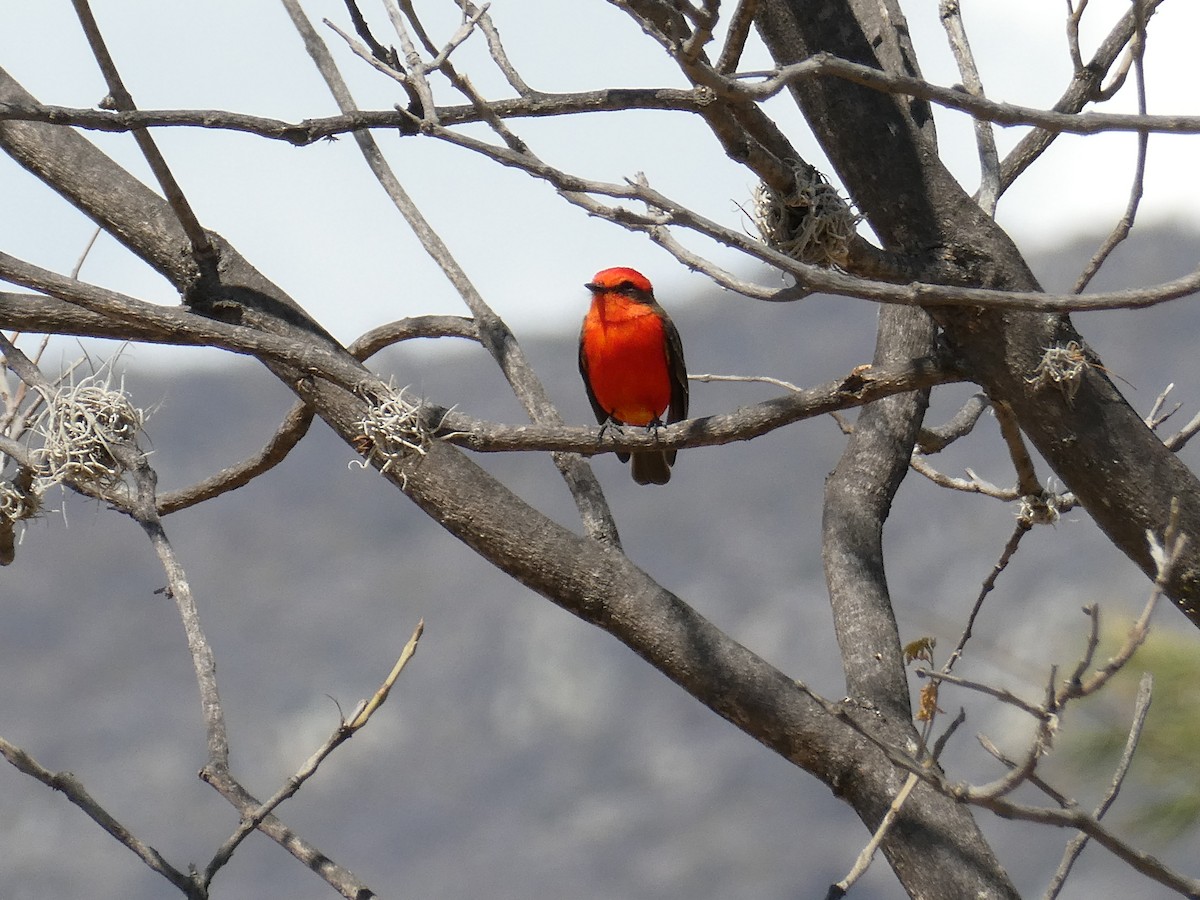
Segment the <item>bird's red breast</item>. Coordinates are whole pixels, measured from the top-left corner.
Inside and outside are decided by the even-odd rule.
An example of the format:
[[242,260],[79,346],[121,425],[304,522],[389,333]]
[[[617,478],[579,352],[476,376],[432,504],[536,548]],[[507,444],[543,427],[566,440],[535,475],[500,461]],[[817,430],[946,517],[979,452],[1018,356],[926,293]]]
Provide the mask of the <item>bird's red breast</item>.
[[651,307],[615,293],[597,293],[594,298],[583,327],[583,352],[586,359],[589,383],[597,404],[618,423],[643,426],[661,418],[670,404],[671,394],[663,320]]

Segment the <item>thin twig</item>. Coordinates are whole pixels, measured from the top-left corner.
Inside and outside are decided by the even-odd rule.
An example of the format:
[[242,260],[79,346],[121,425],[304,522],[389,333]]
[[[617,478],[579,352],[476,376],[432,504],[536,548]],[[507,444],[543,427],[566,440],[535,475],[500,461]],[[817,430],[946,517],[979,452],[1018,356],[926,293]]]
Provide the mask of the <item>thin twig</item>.
[[[77,481],[70,485],[82,492],[102,498],[143,525],[163,564],[168,580],[168,591],[176,600],[186,630],[198,681],[207,729],[210,759],[228,765],[228,743],[215,680],[215,667],[209,647],[200,626],[188,583],[171,550],[154,509],[154,474],[130,434],[129,439],[105,442],[105,452],[126,471],[132,472],[137,489],[136,496],[127,496],[119,479],[111,486]],[[72,775],[50,773],[26,755],[4,742],[0,749],[13,765],[65,794],[84,811],[152,868],[169,879],[189,897],[204,897],[204,890],[173,868],[151,847],[138,840],[97,804]],[[0,333],[0,348],[7,366],[24,382],[49,398],[56,396],[54,386],[27,356]],[[73,417],[89,421],[81,412]]]
[[251,833],[283,802],[296,794],[305,781],[313,776],[323,761],[339,746],[361,729],[386,699],[393,685],[415,652],[424,629],[424,622],[420,619],[391,672],[369,701],[363,701],[349,721],[342,721],[325,742],[275,794],[249,815],[244,815],[236,830],[218,849],[206,867],[201,882],[207,888],[215,875],[229,860],[238,846]]
[[[940,18],[947,35],[966,92],[977,97],[984,97],[985,93],[968,39],[962,18],[959,0],[940,0],[939,7]],[[988,216],[994,216],[999,194],[1000,173],[998,153],[991,124],[985,120],[975,119],[974,126],[981,172],[981,182],[977,198],[979,205]]]
[[158,497],[158,514],[165,516],[196,505],[246,485],[254,479],[272,469],[285,459],[307,432],[313,420],[314,412],[301,401],[292,407],[275,433],[259,453],[233,466],[228,467],[201,481],[186,488],[165,493]]
[[403,69],[400,62],[399,56],[394,47],[390,46],[385,47],[374,36],[359,9],[355,0],[344,0],[346,8],[356,32],[368,46],[373,57],[396,72],[402,73]]
[[1079,27],[1082,16],[1088,4],[1088,0],[1079,0],[1077,7],[1072,0],[1067,0],[1068,13],[1066,27],[1068,42],[1068,51],[1072,61],[1073,71],[1077,77],[1084,69],[1079,39]]
[[[141,128],[190,128],[237,131],[302,147],[358,130],[394,130],[402,127],[412,114],[395,109],[364,110],[293,121],[223,109],[152,109],[123,111],[16,102],[0,106],[0,121],[32,121],[121,134]],[[1005,127],[1032,126],[1051,135],[1139,132],[1185,135],[1200,134],[1200,115],[1080,112],[1030,107],[971,97],[960,90],[862,68],[835,57],[820,57],[785,71],[790,78],[810,78],[825,74],[870,82],[862,86],[890,93],[916,92],[930,94],[929,100]],[[667,87],[606,89],[557,93],[533,91],[527,95],[488,100],[489,108],[502,119],[562,117],[620,111],[653,110],[697,114],[711,98],[711,91]],[[483,113],[470,104],[438,106],[439,121],[446,127],[482,122]],[[774,77],[778,70],[735,73],[737,79]],[[333,23],[325,22],[346,40],[362,46],[372,60],[369,49]],[[403,76],[380,62],[380,69],[399,81]]]
[[173,866],[152,846],[139,839],[102,807],[90,794],[76,776],[68,772],[52,772],[44,767],[26,751],[0,738],[0,755],[21,772],[60,792],[104,830],[137,856],[150,868],[168,880],[187,897],[201,900],[208,895],[192,878]]
[[[139,523],[149,538],[168,578],[166,593],[174,599],[183,622],[199,688],[208,741],[208,756],[200,776],[234,803],[246,818],[251,801],[245,790],[230,773],[228,738],[216,680],[215,658],[201,626],[189,583],[162,526],[155,497],[156,475],[147,463],[145,455],[133,443],[113,448],[114,454],[133,476],[135,495],[127,498],[111,495],[107,499]],[[349,899],[374,895],[355,877],[270,815],[265,814],[257,819],[256,826],[277,841]]]
[[954,369],[943,369],[939,360],[922,358],[894,366],[872,366],[869,373],[860,372],[840,380],[741,407],[733,412],[685,420],[648,433],[641,429],[605,429],[602,434],[596,427],[491,424],[457,412],[430,409],[443,422],[437,436],[458,446],[482,452],[507,452],[517,450],[564,450],[586,454],[651,448],[676,449],[724,444],[749,439],[800,420],[860,406],[886,396],[958,381],[963,376]]
[[[1139,873],[1188,897],[1200,897],[1200,880],[1183,875],[1113,834],[1093,815],[1082,810],[1039,778],[1031,765],[1058,720],[1062,703],[1079,694],[1075,691],[1054,691],[1054,672],[1047,681],[1045,700],[1040,705],[1027,703],[1004,690],[922,670],[918,674],[979,690],[1025,711],[1039,720],[1038,735],[1023,761],[1009,760],[985,738],[980,739],[985,748],[1010,769],[1010,773],[998,782],[979,787],[948,781],[941,771],[898,749],[857,722],[844,708],[825,699],[801,684],[805,693],[827,711],[877,748],[895,766],[918,777],[943,795],[987,809],[1001,817],[1074,830],[1084,833]],[[1019,803],[1002,796],[1022,781],[1027,781],[1045,791],[1061,808],[1050,808]],[[1155,552],[1160,564],[1159,582],[1165,582],[1178,552],[1182,549],[1179,535],[1170,528]],[[1084,660],[1090,660],[1094,647],[1097,622],[1094,609],[1088,607],[1094,629]],[[1080,663],[1084,670],[1091,662]]]
[[[384,0],[383,4],[400,42],[407,68],[407,82],[415,93],[421,111],[420,118],[424,121],[437,122],[437,113],[435,100],[427,76],[428,68],[422,64],[418,53],[405,25],[401,13],[393,0]],[[349,107],[338,95],[339,91],[329,84],[344,113]],[[348,92],[343,86],[341,92],[346,100],[350,100]],[[326,81],[329,82],[329,77],[326,73]],[[360,147],[364,146],[360,140]]]
[[156,473],[150,468],[145,455],[133,444],[113,448],[113,452],[132,475],[136,491],[122,510],[137,522],[146,533],[167,577],[166,595],[175,601],[185,632],[199,690],[209,752],[206,766],[226,771],[229,764],[229,741],[217,685],[215,657],[202,627],[190,583],[163,528],[156,501]]
[[1187,443],[1200,429],[1200,412],[1194,417],[1175,435],[1164,441],[1164,445],[1172,451],[1177,452],[1183,448]]
[[994,402],[993,409],[1017,476],[1017,488],[1023,497],[1041,499],[1045,492],[1037,477],[1032,458],[1023,440],[1019,424],[1011,408],[1005,402]]
[[[485,36],[492,59],[511,87],[520,95],[524,97],[541,96],[540,92],[534,91],[524,80],[510,60],[503,46],[496,28],[490,16],[484,15],[478,19],[479,26]],[[474,8],[463,0],[456,0],[468,15],[474,15]],[[405,7],[411,7],[409,0],[404,0]]]
[[[1028,776],[1028,782],[1039,789],[1063,808],[1073,808],[1077,805],[1065,795],[1058,791],[1035,772],[1031,772]],[[1019,763],[1000,750],[986,735],[979,734],[975,737],[983,749],[1008,768],[1012,769],[1017,767]]]
[[830,887],[825,900],[835,900],[844,896],[868,869],[876,853],[895,821],[903,805],[912,791],[920,780],[916,774],[910,773],[899,791],[889,806],[883,818],[870,839],[860,853],[850,871],[843,879]]
[[[195,215],[182,190],[149,132],[141,128],[132,130],[134,138],[185,233],[189,241],[195,261],[203,272],[215,264],[217,253]],[[109,95],[107,99],[114,110],[128,111],[136,109],[132,96],[125,87],[89,6],[88,0],[71,0],[77,15],[108,87]]]
[[[264,448],[255,455],[186,488],[158,495],[159,515],[169,515],[243,486],[281,463],[305,435],[313,419],[313,412],[305,403],[295,404]],[[427,338],[449,336],[478,339],[472,320],[453,316],[419,316],[390,323],[371,330],[352,342],[347,349],[359,360],[365,360],[387,346],[416,337]]]
[[723,382],[738,383],[763,383],[782,388],[794,393],[800,393],[804,390],[793,383],[780,379],[768,376],[743,376],[702,373],[703,374],[688,374],[688,380],[703,383]]
[[[1139,687],[1132,721],[1122,753],[1105,797],[1093,812],[1094,819],[1100,821],[1115,801],[1129,769],[1144,729],[1146,718],[1150,708],[1154,677],[1148,672],[1143,674]],[[1080,832],[1068,842],[1059,865],[1046,891],[1044,900],[1055,900],[1059,895],[1075,863],[1090,839],[1086,833]]]
[[94,330],[102,336],[185,345],[212,346],[290,365],[359,393],[369,388],[378,389],[382,385],[371,373],[349,360],[318,345],[299,346],[295,341],[246,326],[233,325],[193,313],[186,309],[149,303],[123,294],[63,276],[0,252],[0,278],[44,293],[98,314],[107,324]]
[[939,486],[968,493],[977,493],[1010,503],[1023,496],[1018,488],[1001,488],[977,476],[974,472],[967,470],[968,478],[964,479],[950,476],[938,470],[928,463],[919,451],[914,451],[910,463],[912,469]]
[[[1137,156],[1134,176],[1126,208],[1120,220],[1078,278],[1072,291],[1081,294],[1112,252],[1130,233],[1143,195],[1149,132],[1142,131],[1138,133]],[[1147,115],[1147,104],[1144,61],[1146,38],[1146,24],[1140,1],[1134,0],[1133,9],[1137,26],[1130,49],[1133,61],[1139,115]]]
[[[965,305],[1059,311],[1090,310],[1106,308],[1138,308],[1188,296],[1200,290],[1200,271],[1153,287],[1119,291],[1059,296],[1033,291],[1010,292],[913,282],[902,285],[848,275],[826,268],[800,262],[735,229],[729,228],[701,215],[643,183],[612,184],[582,178],[548,165],[525,152],[518,152],[443,126],[428,126],[428,135],[480,154],[504,166],[516,168],[551,184],[565,199],[594,216],[616,223],[630,231],[644,233],[669,251],[688,268],[702,271],[723,287],[752,298],[777,302],[791,302],[816,291],[857,296],[878,301],[926,306]],[[735,277],[670,239],[670,227],[693,231],[794,276],[797,286],[774,290]],[[652,211],[645,213],[597,201],[593,195],[642,202]]]
[[70,275],[71,279],[78,279],[81,270],[86,260],[96,241],[102,232],[102,228],[98,226],[93,233],[87,242]]
[[988,784],[960,786],[959,795],[962,799],[973,800],[1001,798],[1011,793],[1024,784],[1035,771],[1039,760],[1049,751],[1058,728],[1059,716],[1050,710],[1055,691],[1054,685],[1057,677],[1057,666],[1051,666],[1042,703],[1038,710],[1034,735],[1025,753],[1025,758],[999,778]]
[[[1053,108],[1057,112],[1069,115],[1075,115],[1089,103],[1104,99],[1102,84],[1104,77],[1136,32],[1139,21],[1146,22],[1164,0],[1139,0],[1143,12],[1141,16],[1132,8],[1125,12],[1100,45],[1087,65],[1075,65],[1072,80]],[[1023,137],[1001,163],[1001,191],[1007,190],[1025,170],[1045,152],[1058,136],[1055,131],[1039,129]]]
[[1048,718],[1052,715],[1041,705],[1027,701],[1005,688],[956,676],[944,672],[921,668],[914,671],[917,676],[923,678],[929,678],[937,682],[953,684],[994,698],[1026,713],[1040,722]]
[[1022,539],[1033,527],[1031,522],[1026,519],[1019,519],[998,560],[985,580],[970,612],[957,645],[948,658],[942,669],[943,673],[950,673],[963,654],[966,645],[972,636],[975,622],[982,608],[985,598],[994,588],[999,575],[1004,571],[1016,552]]
[[1100,640],[1101,612],[1098,605],[1093,603],[1082,606],[1082,611],[1089,619],[1089,629],[1084,651],[1067,682],[1075,686],[1074,690],[1078,690],[1087,671],[1092,665]]
[[1162,413],[1167,397],[1175,387],[1175,383],[1169,383],[1156,398],[1150,410],[1143,420],[1148,428],[1155,430],[1181,408],[1182,404],[1177,403],[1174,407],[1165,413]]
[[1089,677],[1078,680],[1071,679],[1060,688],[1055,700],[1055,706],[1061,706],[1068,700],[1093,694],[1100,690],[1113,676],[1119,672],[1143,643],[1148,635],[1151,616],[1162,593],[1162,586],[1157,584],[1138,618],[1131,628],[1124,643],[1112,657]]

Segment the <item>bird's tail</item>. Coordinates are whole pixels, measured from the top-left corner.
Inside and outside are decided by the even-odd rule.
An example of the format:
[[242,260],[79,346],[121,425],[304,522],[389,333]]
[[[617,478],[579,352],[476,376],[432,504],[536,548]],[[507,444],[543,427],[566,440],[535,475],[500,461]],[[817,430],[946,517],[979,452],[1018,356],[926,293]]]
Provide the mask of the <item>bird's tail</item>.
[[668,451],[634,452],[631,457],[632,476],[638,484],[665,484],[669,482],[671,473],[668,458]]

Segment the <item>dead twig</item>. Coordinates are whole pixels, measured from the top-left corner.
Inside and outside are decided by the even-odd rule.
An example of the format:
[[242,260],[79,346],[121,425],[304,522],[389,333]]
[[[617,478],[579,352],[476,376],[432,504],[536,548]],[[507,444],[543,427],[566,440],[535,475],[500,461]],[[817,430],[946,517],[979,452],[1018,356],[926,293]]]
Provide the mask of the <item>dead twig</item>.
[[218,849],[206,867],[200,882],[207,888],[218,871],[228,862],[239,845],[251,833],[283,802],[296,794],[304,783],[314,775],[324,760],[338,747],[366,725],[372,715],[384,702],[400,674],[414,654],[424,629],[424,621],[420,620],[402,651],[391,672],[369,700],[361,701],[348,721],[343,719],[325,742],[285,783],[278,791],[251,813],[245,814],[235,831]]

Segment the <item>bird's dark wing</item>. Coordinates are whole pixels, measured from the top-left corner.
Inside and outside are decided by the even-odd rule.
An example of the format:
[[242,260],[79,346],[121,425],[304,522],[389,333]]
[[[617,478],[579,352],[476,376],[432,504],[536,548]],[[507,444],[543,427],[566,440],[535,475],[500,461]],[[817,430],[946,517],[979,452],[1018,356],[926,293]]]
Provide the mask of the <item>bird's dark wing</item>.
[[671,397],[667,420],[668,424],[686,419],[688,414],[689,400],[689,391],[686,367],[680,336],[672,320],[664,314],[663,319],[668,372],[671,382]]
[[[667,417],[667,424],[684,420],[688,417],[689,397],[689,389],[681,339],[677,329],[669,316],[662,311],[667,367],[671,385],[671,397]],[[673,465],[676,457],[676,450],[663,451],[668,465]]]

